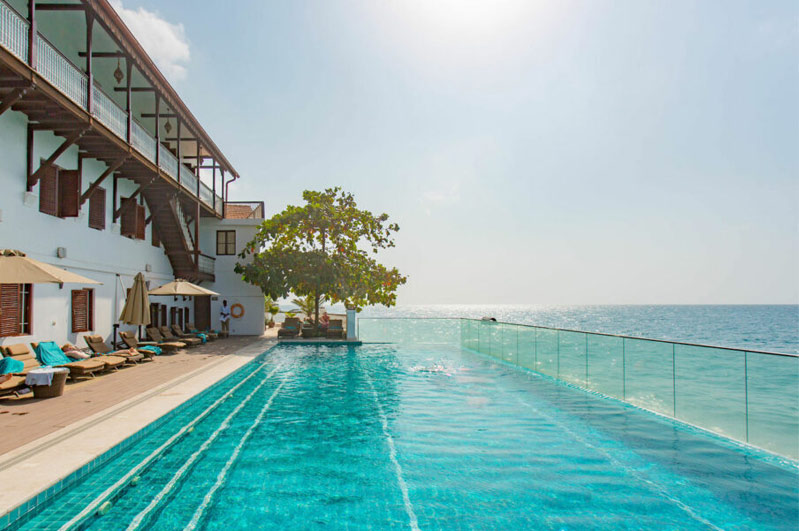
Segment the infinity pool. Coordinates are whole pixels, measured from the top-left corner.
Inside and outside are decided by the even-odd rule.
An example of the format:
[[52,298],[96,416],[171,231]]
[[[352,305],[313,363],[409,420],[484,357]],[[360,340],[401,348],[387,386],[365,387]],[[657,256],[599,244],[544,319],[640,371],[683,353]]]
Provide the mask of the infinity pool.
[[624,404],[605,399],[455,347],[415,347],[386,344],[355,347],[277,346],[167,418],[155,429],[56,497],[54,502],[18,528],[39,529],[309,529],[795,529],[799,518],[799,476],[795,462],[778,460]]

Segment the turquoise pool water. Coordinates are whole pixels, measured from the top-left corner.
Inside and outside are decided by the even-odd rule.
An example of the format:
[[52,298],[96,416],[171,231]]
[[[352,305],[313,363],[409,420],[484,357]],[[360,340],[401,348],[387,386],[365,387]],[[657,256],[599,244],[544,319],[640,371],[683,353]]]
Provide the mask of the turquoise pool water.
[[57,500],[18,528],[30,529],[177,529],[795,529],[799,518],[799,476],[795,462],[781,462],[614,400],[604,399],[460,348],[384,344],[356,347],[278,346],[168,418],[133,446],[57,496]]

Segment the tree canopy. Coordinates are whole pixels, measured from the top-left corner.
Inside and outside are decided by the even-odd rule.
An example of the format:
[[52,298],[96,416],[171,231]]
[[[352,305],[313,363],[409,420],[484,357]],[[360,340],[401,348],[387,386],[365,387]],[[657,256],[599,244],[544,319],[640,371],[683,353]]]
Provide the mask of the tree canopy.
[[396,268],[389,268],[377,262],[375,255],[382,249],[394,247],[393,234],[400,229],[396,223],[390,223],[386,213],[376,216],[366,210],[359,209],[353,195],[337,187],[321,191],[306,191],[302,194],[306,205],[288,207],[283,211],[264,221],[254,238],[239,256],[243,260],[252,255],[252,260],[236,263],[235,270],[245,281],[260,287],[264,294],[274,299],[285,298],[291,293],[301,297],[312,296],[315,300],[315,312],[317,323],[320,299],[325,298],[332,303],[341,302],[358,309],[368,305],[381,304],[389,307],[396,303],[396,289],[407,281]]

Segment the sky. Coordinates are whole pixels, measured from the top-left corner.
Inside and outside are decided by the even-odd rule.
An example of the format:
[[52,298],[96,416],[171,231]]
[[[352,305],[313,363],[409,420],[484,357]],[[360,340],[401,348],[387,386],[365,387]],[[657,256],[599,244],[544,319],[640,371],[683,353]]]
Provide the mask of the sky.
[[114,0],[116,8],[241,176],[230,190],[233,200],[265,200],[268,216],[301,201],[302,190],[341,186],[355,195],[361,208],[389,214],[400,226],[395,248],[381,254],[381,260],[409,276],[399,293],[399,304],[461,303],[566,304],[724,304],[799,303],[799,6],[795,1],[653,1],[415,0],[257,1],[235,0],[221,9],[218,1]]

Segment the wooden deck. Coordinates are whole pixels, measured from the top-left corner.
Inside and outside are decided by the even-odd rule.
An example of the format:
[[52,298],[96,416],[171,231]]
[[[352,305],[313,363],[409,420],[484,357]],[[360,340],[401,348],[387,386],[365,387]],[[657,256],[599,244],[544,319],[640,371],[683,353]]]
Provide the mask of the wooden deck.
[[[31,392],[19,398],[9,397],[0,397],[0,455],[47,435],[151,389],[218,361],[231,353],[266,338],[253,336],[236,336],[215,341],[193,348],[181,350],[175,354],[158,356],[151,362],[146,362],[101,375],[96,378],[67,383],[64,395],[49,399],[35,399]],[[275,336],[276,332],[269,330],[267,336]]]

